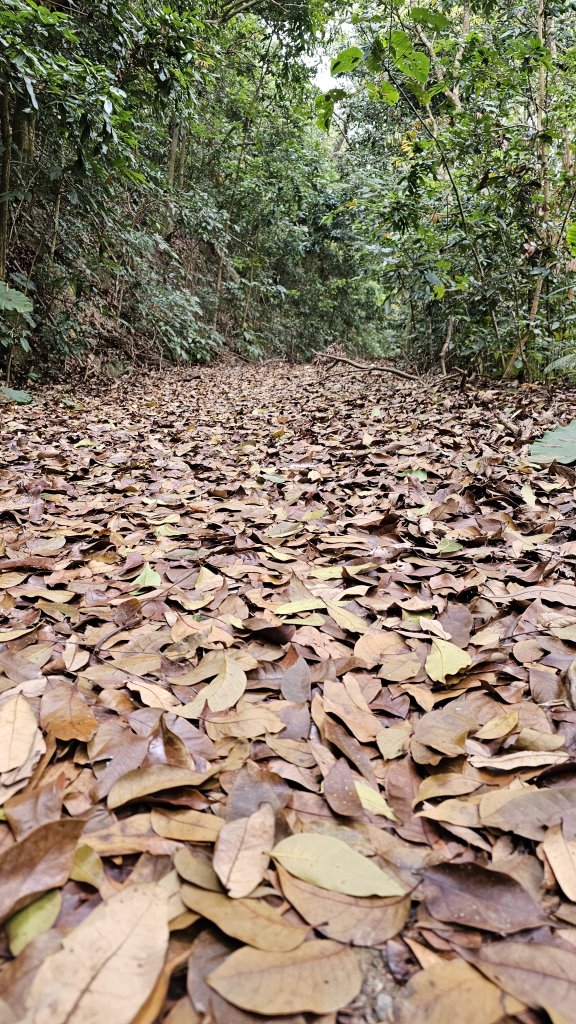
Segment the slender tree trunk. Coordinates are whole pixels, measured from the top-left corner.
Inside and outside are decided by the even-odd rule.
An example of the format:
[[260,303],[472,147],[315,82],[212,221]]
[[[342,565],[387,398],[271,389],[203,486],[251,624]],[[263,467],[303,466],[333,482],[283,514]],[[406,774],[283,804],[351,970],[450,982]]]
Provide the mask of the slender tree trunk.
[[57,244],[60,221],[60,215],[62,191],[62,179],[60,179],[58,190],[54,206],[53,223],[53,230],[49,253],[51,262],[54,258]]
[[188,143],[188,128],[185,122],[182,127],[180,143],[180,149],[178,175],[178,186],[179,190],[183,190],[184,186]]
[[447,375],[446,366],[446,356],[451,342],[454,324],[454,320],[451,316],[448,321],[445,340],[440,353],[440,363],[442,375],[445,377]]
[[175,117],[171,123],[171,136],[168,160],[167,173],[167,183],[169,191],[173,191],[178,150],[179,132],[179,127]]
[[[538,88],[536,100],[536,125],[538,136],[538,153],[540,188],[542,199],[542,220],[541,239],[546,248],[555,244],[550,230],[550,212],[549,144],[541,137],[547,126],[548,108],[547,73],[544,65],[540,64],[538,75]],[[504,372],[504,379],[510,379],[513,375],[518,360],[524,365],[526,358],[526,347],[532,335],[535,321],[539,311],[544,282],[544,272],[538,276],[532,296],[526,329],[520,335],[506,365]],[[536,28],[538,40],[541,46],[548,44],[555,50],[555,43],[553,39],[553,22],[546,14],[546,0],[538,0]]]
[[0,160],[0,281],[6,281],[9,217],[9,201],[8,194],[10,189],[11,173],[11,157],[12,135],[10,115],[10,99],[9,86],[5,83],[1,86],[0,101],[0,141],[2,148],[2,154]]

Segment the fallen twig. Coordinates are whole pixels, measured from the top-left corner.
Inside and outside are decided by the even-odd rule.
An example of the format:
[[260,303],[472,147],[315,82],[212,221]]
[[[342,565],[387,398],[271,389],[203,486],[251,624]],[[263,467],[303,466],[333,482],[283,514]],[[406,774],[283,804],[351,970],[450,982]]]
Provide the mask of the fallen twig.
[[403,379],[412,380],[419,379],[414,375],[390,366],[373,364],[367,365],[361,364],[342,356],[336,356],[331,354],[326,357],[326,361],[331,364],[342,363],[349,365],[357,369],[367,372],[386,372]]

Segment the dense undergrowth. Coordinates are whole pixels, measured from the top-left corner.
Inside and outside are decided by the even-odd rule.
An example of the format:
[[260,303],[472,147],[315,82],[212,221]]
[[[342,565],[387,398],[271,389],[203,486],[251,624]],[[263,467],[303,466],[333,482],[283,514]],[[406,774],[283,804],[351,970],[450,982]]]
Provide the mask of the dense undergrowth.
[[[512,10],[496,2],[342,6],[326,0],[300,0],[287,6],[270,1],[92,0],[45,2],[6,0],[0,14],[0,368],[8,378],[106,364],[112,372],[145,363],[210,362],[228,348],[248,359],[274,356],[306,360],[335,342],[356,353],[391,356],[421,367],[458,365],[489,373],[539,375],[551,368],[562,373],[574,366],[574,130],[575,20],[570,3],[526,0]],[[316,75],[331,64],[333,78]]]

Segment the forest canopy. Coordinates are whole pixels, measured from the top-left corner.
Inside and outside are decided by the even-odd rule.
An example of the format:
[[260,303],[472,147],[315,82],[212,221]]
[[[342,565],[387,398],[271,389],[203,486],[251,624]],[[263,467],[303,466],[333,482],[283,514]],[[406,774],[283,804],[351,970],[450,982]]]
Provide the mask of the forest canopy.
[[118,368],[146,361],[211,361],[225,348],[251,360],[265,355],[308,360],[335,343],[350,353],[389,357],[412,366],[462,367],[509,376],[563,372],[576,366],[574,275],[576,268],[575,148],[576,17],[571,3],[532,0],[512,6],[500,2],[335,4],[329,0],[201,2],[147,0],[5,0],[0,11],[0,362],[5,378],[98,359]]

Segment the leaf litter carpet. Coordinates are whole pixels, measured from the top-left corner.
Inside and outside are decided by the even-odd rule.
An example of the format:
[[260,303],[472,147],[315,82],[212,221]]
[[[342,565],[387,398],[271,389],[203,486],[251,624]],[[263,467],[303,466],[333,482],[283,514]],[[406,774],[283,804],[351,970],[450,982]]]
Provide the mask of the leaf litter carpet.
[[528,464],[528,443],[546,429],[570,419],[575,394],[529,386],[468,389],[438,379],[415,385],[375,375],[279,365],[176,371],[92,387],[41,389],[30,407],[3,407],[0,491],[0,911],[1,917],[0,1024],[248,1024],[266,1021],[287,1024],[449,1024],[565,1024],[576,1021],[576,710],[575,470]]

